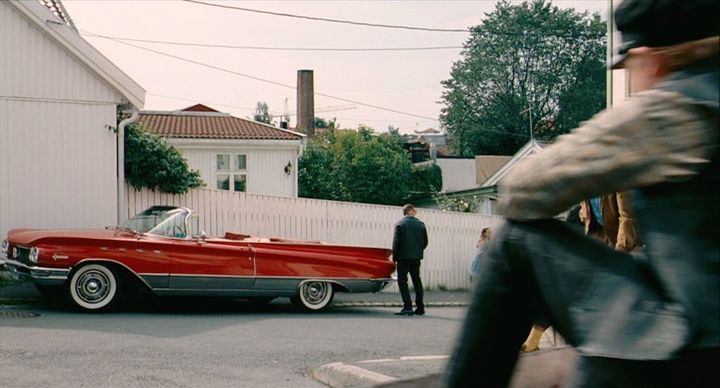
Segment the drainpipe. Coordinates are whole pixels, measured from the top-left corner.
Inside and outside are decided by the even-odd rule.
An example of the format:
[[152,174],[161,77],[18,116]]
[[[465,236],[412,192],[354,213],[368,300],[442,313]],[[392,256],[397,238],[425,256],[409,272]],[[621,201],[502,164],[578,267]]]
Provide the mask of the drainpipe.
[[298,148],[296,156],[295,163],[296,169],[295,174],[294,197],[299,197],[299,161],[303,154],[307,146],[307,142],[308,138],[304,135],[301,139],[300,144]]
[[139,111],[135,106],[131,106],[132,113],[130,117],[121,121],[118,126],[117,137],[117,210],[117,224],[119,225],[127,218],[127,197],[125,180],[124,161],[124,148],[125,128],[139,119]]

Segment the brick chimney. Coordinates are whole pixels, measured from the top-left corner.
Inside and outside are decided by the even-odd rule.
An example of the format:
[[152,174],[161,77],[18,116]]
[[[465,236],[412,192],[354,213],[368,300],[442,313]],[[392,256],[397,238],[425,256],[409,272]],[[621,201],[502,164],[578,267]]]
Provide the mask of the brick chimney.
[[297,129],[310,137],[314,136],[314,81],[313,70],[298,70],[297,81]]

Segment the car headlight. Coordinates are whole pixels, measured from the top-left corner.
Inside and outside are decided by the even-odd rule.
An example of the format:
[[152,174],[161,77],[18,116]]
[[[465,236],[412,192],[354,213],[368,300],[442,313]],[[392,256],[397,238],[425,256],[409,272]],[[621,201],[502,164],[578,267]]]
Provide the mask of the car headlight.
[[0,247],[0,254],[7,254],[8,252],[9,244],[8,240],[4,239],[1,244]]
[[30,249],[29,256],[29,260],[34,263],[37,263],[39,258],[39,254],[40,252],[38,247],[33,247]]

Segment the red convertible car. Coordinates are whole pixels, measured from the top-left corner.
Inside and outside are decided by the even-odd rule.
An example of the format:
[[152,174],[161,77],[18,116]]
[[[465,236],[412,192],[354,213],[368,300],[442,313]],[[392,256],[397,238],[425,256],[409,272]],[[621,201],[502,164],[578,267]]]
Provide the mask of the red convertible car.
[[391,251],[383,248],[343,246],[319,242],[255,237],[227,232],[223,238],[209,238],[199,231],[199,218],[191,209],[165,206],[154,206],[128,220],[122,227],[109,227],[103,230],[47,230],[13,229],[2,243],[2,251],[7,269],[19,276],[29,276],[41,293],[55,295],[60,293],[80,309],[94,311],[108,308],[119,299],[128,284],[139,283],[158,295],[191,296],[219,296],[267,301],[277,297],[290,297],[293,303],[306,310],[315,311],[327,308],[331,303],[335,292],[377,292],[390,284],[395,267],[390,259]]

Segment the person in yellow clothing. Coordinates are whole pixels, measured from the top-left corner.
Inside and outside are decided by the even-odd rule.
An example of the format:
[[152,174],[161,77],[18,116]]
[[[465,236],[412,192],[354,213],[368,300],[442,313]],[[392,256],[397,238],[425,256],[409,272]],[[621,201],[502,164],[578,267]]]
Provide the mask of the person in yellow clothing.
[[[629,205],[632,192],[618,192],[585,200],[580,203],[579,218],[584,225],[585,235],[593,236],[618,250],[630,252],[634,251],[642,246],[637,232],[635,218]],[[530,352],[539,350],[539,344],[546,327],[539,324],[534,324],[528,337],[520,349],[524,352]]]

